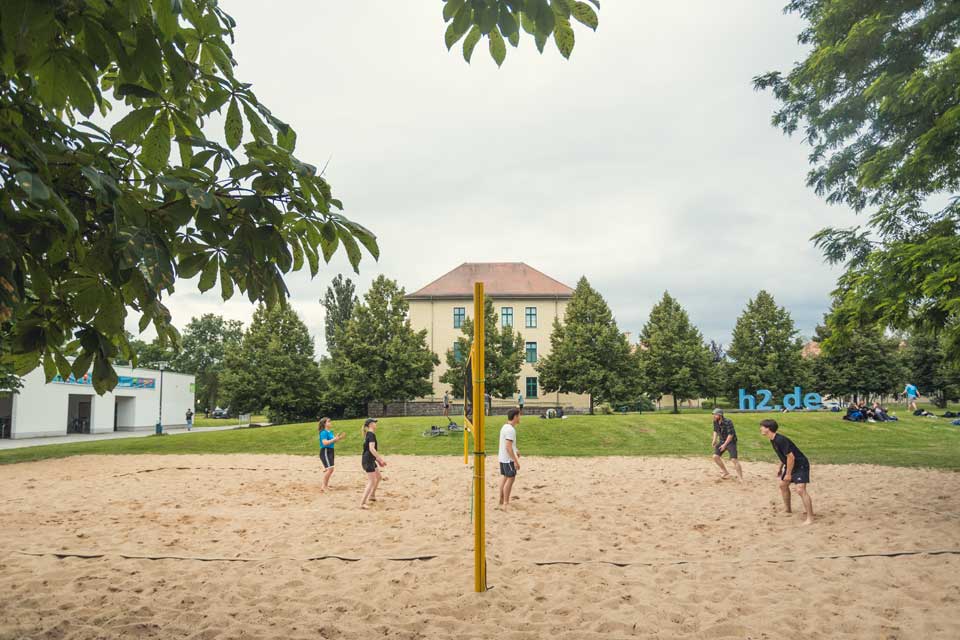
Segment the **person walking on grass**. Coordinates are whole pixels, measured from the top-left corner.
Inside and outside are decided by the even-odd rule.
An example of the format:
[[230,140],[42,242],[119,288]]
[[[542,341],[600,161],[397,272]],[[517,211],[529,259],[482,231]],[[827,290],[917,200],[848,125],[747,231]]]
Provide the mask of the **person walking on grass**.
[[810,464],[808,459],[790,439],[778,433],[778,423],[771,419],[766,419],[760,422],[760,433],[770,441],[781,463],[778,473],[780,491],[788,514],[792,513],[790,485],[794,486],[803,503],[805,515],[804,525],[812,524],[814,516],[812,501],[807,490],[807,486],[810,481]]
[[517,473],[520,468],[519,453],[517,447],[517,437],[516,428],[520,421],[521,411],[517,408],[511,408],[507,414],[508,422],[503,425],[500,431],[498,456],[501,476],[499,487],[499,501],[498,508],[508,509],[512,489]]
[[367,418],[362,428],[363,444],[361,464],[364,471],[367,475],[367,484],[363,496],[360,507],[366,510],[368,502],[376,502],[376,490],[381,480],[380,467],[384,467],[388,464],[377,449],[377,439],[375,433],[377,425],[377,419]]
[[186,415],[186,426],[188,431],[192,431],[194,413],[191,408],[188,408]]
[[743,479],[742,469],[738,460],[737,437],[732,420],[725,418],[723,410],[716,407],[713,411],[713,434],[712,439],[713,459],[722,472],[721,479],[727,479],[731,476],[723,462],[722,455],[728,453],[737,475],[738,480],[742,483]]
[[333,425],[332,420],[328,417],[322,417],[319,422],[318,426],[320,449],[320,456],[324,469],[320,491],[325,492],[329,487],[329,481],[335,470],[335,443],[340,441],[345,437],[344,433],[335,434],[333,430]]
[[449,393],[445,391],[442,402],[443,404],[443,414],[446,420],[450,421],[449,415],[450,405]]
[[524,407],[524,397],[522,391],[518,391],[517,402],[518,407],[521,412],[523,411]]
[[919,396],[919,391],[917,387],[911,383],[907,383],[905,386],[904,392],[907,404],[910,411],[916,411],[918,410],[916,402]]

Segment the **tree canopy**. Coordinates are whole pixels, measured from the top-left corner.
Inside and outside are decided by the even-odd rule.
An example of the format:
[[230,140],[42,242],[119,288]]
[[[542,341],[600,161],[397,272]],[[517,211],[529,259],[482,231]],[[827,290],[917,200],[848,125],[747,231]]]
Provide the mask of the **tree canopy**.
[[718,382],[716,377],[714,359],[722,360],[722,348],[714,343],[716,351],[705,345],[702,334],[690,321],[687,313],[676,300],[666,291],[660,302],[655,305],[640,335],[638,354],[645,386],[656,398],[668,393],[673,396],[674,414],[679,412],[678,401],[703,397],[713,392]]
[[355,293],[355,284],[348,278],[344,279],[343,275],[338,273],[326,290],[321,303],[325,311],[324,323],[326,346],[328,353],[333,354],[336,350],[338,332],[343,331],[352,316],[354,308],[359,303]]
[[[228,300],[238,290],[252,300],[275,304],[287,295],[284,274],[307,267],[313,275],[341,246],[356,269],[364,246],[375,258],[379,254],[374,234],[339,213],[343,206],[322,174],[294,154],[296,137],[294,130],[258,100],[250,86],[235,75],[231,47],[235,23],[213,0],[7,0],[0,4],[0,298],[0,320],[11,334],[3,347],[6,359],[21,376],[42,363],[47,376],[87,373],[92,363],[94,388],[101,393],[117,384],[112,359],[131,357],[124,328],[129,312],[137,314],[141,331],[152,324],[162,341],[178,339],[162,296],[172,293],[177,279],[198,276],[200,292],[219,284],[222,297]],[[224,147],[209,136],[209,119],[225,112]],[[95,112],[114,121],[107,130],[87,121]]]
[[[501,327],[492,300],[486,296],[484,302],[485,389],[491,396],[503,399],[510,398],[518,391],[518,380],[524,357],[524,341],[522,335],[511,326]],[[454,397],[462,399],[467,361],[472,348],[474,329],[474,319],[466,317],[461,326],[461,334],[457,339],[454,347],[446,351],[445,358],[448,368],[439,378],[441,382],[449,384]]]
[[585,277],[581,277],[565,310],[563,321],[555,318],[551,338],[551,351],[535,365],[540,377],[540,384],[546,392],[580,393],[590,395],[590,414],[596,402],[614,402],[622,400],[635,400],[639,395],[639,369],[627,337],[618,327],[615,319],[605,300],[589,283]]
[[[469,63],[476,46],[483,38],[487,39],[489,53],[499,67],[506,57],[506,42],[518,48],[522,32],[532,35],[538,52],[542,53],[551,34],[558,50],[564,58],[569,58],[575,45],[575,36],[571,20],[577,21],[595,31],[599,22],[595,10],[588,3],[577,0],[444,0],[443,19],[449,23],[444,38],[448,50],[463,38],[462,51],[464,59]],[[597,10],[600,6],[599,0],[588,0]]]
[[771,89],[781,105],[772,122],[788,134],[799,131],[812,148],[807,183],[830,202],[871,214],[865,225],[848,229],[826,228],[813,237],[831,263],[847,262],[836,292],[840,302],[832,319],[835,329],[830,340],[845,340],[866,323],[909,330],[944,332],[954,358],[960,355],[960,120],[960,5],[951,1],[888,0],[880,3],[855,0],[791,0],[785,10],[799,15],[807,22],[798,39],[810,49],[788,74],[773,71],[755,78],[756,88]]
[[218,315],[209,313],[191,319],[184,331],[180,351],[170,364],[171,368],[181,372],[195,374],[196,390],[195,396],[198,407],[205,409],[219,406],[220,384],[226,353],[230,350],[239,346],[243,336],[243,324],[236,320],[226,320]]
[[803,344],[798,336],[791,316],[785,308],[777,306],[773,296],[762,289],[756,297],[748,302],[742,314],[737,320],[727,354],[732,361],[726,365],[726,379],[731,399],[736,400],[740,388],[754,391],[761,388],[769,390],[778,397],[793,391],[795,385],[805,386],[809,372],[801,356]]
[[376,278],[363,298],[363,302],[354,307],[352,316],[343,329],[337,332],[337,347],[332,356],[331,387],[328,395],[335,404],[347,406],[375,401],[385,403],[396,400],[409,400],[432,393],[430,375],[439,361],[426,342],[427,330],[413,330],[408,315],[409,305],[404,296],[405,292],[396,282],[381,275]]
[[314,358],[314,345],[306,326],[294,310],[287,305],[277,305],[270,308],[260,304],[254,314],[252,322],[240,344],[226,350],[223,373],[220,379],[221,395],[231,410],[237,413],[253,413],[265,409],[270,420],[275,423],[285,423],[317,419],[322,391],[320,370]]

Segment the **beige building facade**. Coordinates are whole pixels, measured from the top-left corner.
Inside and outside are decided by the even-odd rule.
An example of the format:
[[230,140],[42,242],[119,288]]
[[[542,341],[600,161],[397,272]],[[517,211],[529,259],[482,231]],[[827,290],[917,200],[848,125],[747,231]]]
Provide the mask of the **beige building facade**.
[[475,282],[483,282],[486,295],[492,300],[500,328],[509,325],[522,336],[525,347],[525,358],[519,374],[518,387],[511,399],[493,399],[494,406],[515,405],[517,392],[522,392],[526,406],[557,406],[581,408],[590,405],[587,395],[546,393],[540,385],[535,363],[550,353],[550,337],[555,319],[563,320],[566,307],[573,292],[571,288],[523,263],[465,263],[426,286],[406,296],[410,306],[410,321],[415,330],[427,329],[427,343],[441,361],[432,374],[433,397],[425,399],[438,400],[448,391],[453,398],[453,390],[439,380],[447,370],[446,355],[462,334],[462,321],[473,316],[473,288]]

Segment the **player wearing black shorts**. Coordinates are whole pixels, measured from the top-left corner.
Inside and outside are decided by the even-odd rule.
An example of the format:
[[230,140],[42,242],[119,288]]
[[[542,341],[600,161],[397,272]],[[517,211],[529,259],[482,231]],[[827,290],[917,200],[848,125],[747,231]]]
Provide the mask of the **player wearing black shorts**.
[[760,431],[763,436],[770,440],[774,450],[782,463],[778,471],[779,485],[786,509],[786,513],[792,513],[791,506],[791,485],[795,488],[804,505],[805,517],[803,524],[812,524],[814,515],[811,498],[807,490],[807,486],[810,481],[810,464],[808,459],[790,439],[778,433],[778,423],[771,419],[766,419],[760,422]]
[[731,477],[722,460],[722,455],[727,451],[737,473],[738,481],[743,482],[742,469],[738,460],[737,437],[733,422],[725,417],[722,409],[717,408],[713,410],[713,434],[712,439],[713,459],[722,471],[721,479],[726,479]]
[[367,508],[367,502],[376,502],[376,490],[382,478],[378,467],[386,467],[386,462],[377,449],[377,442],[376,433],[377,421],[372,418],[367,418],[364,423],[362,430],[364,440],[362,452],[361,465],[367,476],[367,483],[361,503],[361,508]]

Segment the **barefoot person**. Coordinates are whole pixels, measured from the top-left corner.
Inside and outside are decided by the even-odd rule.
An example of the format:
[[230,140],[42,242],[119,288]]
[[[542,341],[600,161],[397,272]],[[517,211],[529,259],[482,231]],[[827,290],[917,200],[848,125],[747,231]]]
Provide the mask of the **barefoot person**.
[[739,482],[743,481],[742,469],[738,460],[737,437],[732,420],[725,418],[723,410],[716,407],[713,411],[713,434],[712,439],[713,459],[722,471],[721,479],[726,479],[732,477],[722,461],[722,455],[727,451],[735,469]]
[[507,414],[508,422],[503,425],[500,431],[499,444],[499,458],[501,476],[499,488],[499,506],[505,509],[509,506],[512,489],[516,475],[520,468],[519,455],[516,444],[517,440],[516,428],[520,420],[521,411],[517,408],[511,408]]
[[335,434],[332,429],[332,420],[328,417],[324,417],[320,419],[318,426],[320,447],[320,456],[324,469],[322,480],[321,491],[325,491],[328,488],[330,479],[335,470],[335,452],[334,447],[336,443],[344,438],[345,433]]
[[377,449],[377,439],[375,434],[377,422],[374,418],[366,419],[362,428],[362,433],[364,442],[361,461],[363,470],[367,473],[367,483],[360,506],[365,509],[368,502],[376,501],[376,490],[381,480],[380,467],[385,467],[387,463]]
[[790,439],[778,433],[778,423],[774,420],[766,419],[760,422],[760,431],[763,436],[769,439],[782,464],[778,473],[780,480],[780,489],[786,509],[786,513],[792,513],[790,485],[794,485],[803,503],[805,514],[804,524],[812,524],[814,515],[811,499],[807,491],[807,486],[810,481],[810,465],[808,459]]

